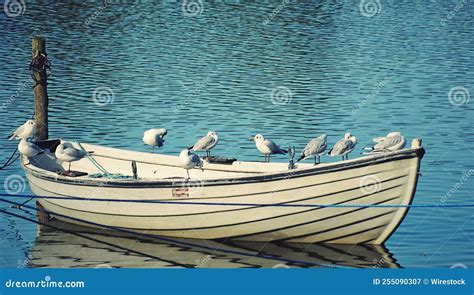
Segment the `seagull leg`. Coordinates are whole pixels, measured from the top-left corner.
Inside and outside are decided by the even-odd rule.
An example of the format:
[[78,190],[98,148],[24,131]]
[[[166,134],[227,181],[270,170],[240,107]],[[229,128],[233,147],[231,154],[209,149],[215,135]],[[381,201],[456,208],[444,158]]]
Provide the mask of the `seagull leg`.
[[187,180],[191,179],[190,178],[189,171],[190,170],[186,169],[187,175]]
[[317,157],[317,156],[314,156],[314,165],[318,164],[317,163],[316,161]]
[[270,162],[270,158],[271,154],[270,155],[269,153],[267,162]]
[[70,161],[69,163],[68,172],[72,171],[70,170],[71,164],[71,163]]

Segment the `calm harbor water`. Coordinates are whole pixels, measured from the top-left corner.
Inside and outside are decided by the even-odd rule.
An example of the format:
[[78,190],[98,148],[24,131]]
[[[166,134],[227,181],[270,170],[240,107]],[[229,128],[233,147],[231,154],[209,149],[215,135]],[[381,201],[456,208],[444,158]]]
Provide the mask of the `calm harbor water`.
[[[141,141],[143,130],[153,127],[165,127],[170,130],[162,153],[175,155],[209,130],[216,130],[221,138],[214,154],[255,161],[260,156],[248,137],[259,132],[283,146],[294,145],[299,151],[313,136],[326,132],[331,145],[348,130],[357,136],[361,147],[373,138],[398,129],[410,139],[420,137],[427,152],[422,162],[422,173],[414,203],[461,203],[474,201],[474,159],[473,102],[468,100],[474,91],[474,5],[460,1],[426,1],[415,4],[410,1],[338,1],[315,2],[277,1],[259,4],[236,1],[111,1],[104,3],[73,1],[46,4],[29,1],[17,11],[0,12],[0,53],[4,61],[0,69],[0,140],[2,165],[16,146],[4,138],[33,114],[33,97],[28,69],[33,34],[47,36],[47,50],[53,66],[48,88],[50,99],[50,136],[136,150],[147,150]],[[164,241],[151,241],[76,228],[70,231],[38,230],[35,213],[11,208],[0,201],[0,209],[31,219],[31,221],[0,212],[0,267],[309,267],[324,264],[350,265],[358,267],[474,267],[474,224],[472,208],[428,208],[412,209],[398,230],[383,247],[331,245],[295,245],[202,241],[195,247]],[[12,175],[24,176],[19,163],[0,171],[0,192],[5,193]],[[15,189],[22,194],[31,193],[26,183],[20,181]],[[265,260],[264,254],[282,258]],[[203,250],[201,246],[215,247],[219,250]],[[273,161],[287,161],[286,155]],[[323,156],[323,161],[334,161]]]

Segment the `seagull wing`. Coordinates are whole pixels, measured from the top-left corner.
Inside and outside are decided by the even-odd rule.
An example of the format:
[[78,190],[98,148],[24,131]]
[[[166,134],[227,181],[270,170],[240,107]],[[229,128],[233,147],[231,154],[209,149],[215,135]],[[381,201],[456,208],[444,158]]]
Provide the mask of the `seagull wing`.
[[287,151],[280,148],[276,143],[271,140],[268,140],[268,139],[264,141],[264,144],[273,152],[271,153],[278,154],[283,154],[287,153]]
[[19,134],[23,132],[25,128],[25,124],[24,124],[19,127],[9,136],[9,140],[12,140],[16,138]]
[[393,137],[389,137],[385,138],[386,139],[382,141],[377,143],[374,147],[374,150],[382,150],[387,149],[396,145],[402,141],[401,137],[397,136]]
[[205,136],[198,140],[192,147],[193,150],[206,150],[210,147],[215,143],[215,138],[214,138],[210,136]]
[[345,152],[353,148],[354,144],[351,140],[343,139],[342,139],[335,143],[335,144],[331,150],[330,150],[329,154],[334,156],[343,154]]
[[63,154],[68,156],[70,157],[77,158],[81,158],[83,157],[88,153],[85,151],[70,147],[68,147],[63,150]]
[[387,138],[385,137],[375,137],[377,138],[373,138],[373,142],[378,143],[383,141]]

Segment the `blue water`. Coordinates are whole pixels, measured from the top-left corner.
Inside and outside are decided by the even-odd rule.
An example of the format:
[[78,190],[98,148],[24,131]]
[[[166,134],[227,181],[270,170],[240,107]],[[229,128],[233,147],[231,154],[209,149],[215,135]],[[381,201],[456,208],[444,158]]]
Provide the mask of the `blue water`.
[[[144,129],[164,126],[170,130],[162,153],[175,155],[209,130],[218,131],[221,140],[213,153],[245,160],[256,160],[260,157],[249,137],[259,132],[285,147],[292,145],[301,149],[311,137],[326,132],[331,145],[348,130],[358,137],[360,148],[374,137],[399,129],[409,139],[422,138],[426,153],[422,163],[422,173],[414,203],[442,202],[451,203],[473,202],[474,170],[473,94],[474,90],[474,5],[460,1],[426,1],[415,4],[410,1],[381,1],[366,8],[357,1],[338,1],[303,3],[294,1],[259,4],[236,1],[193,1],[197,6],[187,7],[178,2],[110,1],[108,5],[78,1],[63,1],[46,5],[27,1],[23,14],[15,17],[0,13],[0,54],[3,58],[0,74],[1,123],[0,127],[1,161],[6,160],[16,146],[5,140],[9,132],[32,115],[33,97],[28,69],[32,35],[46,35],[48,55],[53,65],[48,87],[50,101],[50,136],[136,150],[147,150],[141,140]],[[138,245],[153,248],[154,258],[55,231],[38,234],[36,224],[0,212],[0,267],[76,267],[113,266],[156,267],[183,266],[214,267],[271,267],[279,262],[256,262],[244,255],[238,263],[228,264],[234,258],[218,252],[209,253],[125,239],[106,237],[111,244],[130,244],[133,249],[141,249]],[[413,209],[382,250],[359,255],[355,248],[344,248],[331,262],[336,263],[350,255],[367,267],[385,267],[388,259],[403,267],[474,267],[474,225],[472,208],[447,209]],[[303,260],[326,252],[301,246],[288,252],[272,249],[276,244],[251,248],[286,257],[298,253]],[[2,183],[11,175],[25,176],[16,163],[0,172]],[[93,93],[99,86],[109,92],[95,102]],[[19,191],[24,194],[30,193],[29,187],[20,181]],[[7,208],[8,212],[28,216],[27,212]],[[278,156],[273,161],[287,161],[286,156]]]

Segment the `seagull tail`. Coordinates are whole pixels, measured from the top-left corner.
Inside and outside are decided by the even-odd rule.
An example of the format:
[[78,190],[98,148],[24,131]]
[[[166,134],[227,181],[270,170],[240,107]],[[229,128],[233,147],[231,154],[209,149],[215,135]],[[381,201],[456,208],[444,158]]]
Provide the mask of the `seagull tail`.
[[10,134],[7,138],[9,140],[13,140],[15,136],[14,134]]
[[304,159],[304,156],[303,155],[298,158],[300,159],[297,159],[297,162],[302,161],[300,160]]
[[288,150],[280,149],[279,153],[282,154],[287,154],[288,152]]
[[188,147],[188,150],[192,150],[194,148],[194,144],[193,146]]

